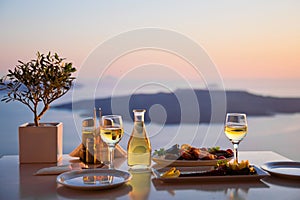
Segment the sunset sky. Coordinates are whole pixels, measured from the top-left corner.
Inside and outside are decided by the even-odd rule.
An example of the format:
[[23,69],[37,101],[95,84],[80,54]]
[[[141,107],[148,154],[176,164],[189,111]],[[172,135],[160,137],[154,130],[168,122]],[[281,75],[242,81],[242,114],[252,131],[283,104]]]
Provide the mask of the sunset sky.
[[[294,0],[279,0],[219,1],[215,0],[207,1],[188,1],[174,0],[162,1],[158,0],[150,1],[93,1],[67,0],[63,1],[55,0],[47,1],[29,0],[25,1],[19,0],[0,0],[0,25],[1,29],[0,42],[0,75],[6,74],[7,69],[14,67],[18,60],[27,61],[35,57],[37,51],[45,53],[49,51],[56,52],[71,61],[79,68],[98,45],[111,38],[124,32],[146,27],[153,27],[175,31],[189,38],[200,45],[205,50],[217,67],[223,79],[275,79],[300,80],[300,1]],[[156,55],[157,61],[185,72],[166,60],[170,57],[163,54],[161,59]],[[132,62],[140,56],[128,55]]]

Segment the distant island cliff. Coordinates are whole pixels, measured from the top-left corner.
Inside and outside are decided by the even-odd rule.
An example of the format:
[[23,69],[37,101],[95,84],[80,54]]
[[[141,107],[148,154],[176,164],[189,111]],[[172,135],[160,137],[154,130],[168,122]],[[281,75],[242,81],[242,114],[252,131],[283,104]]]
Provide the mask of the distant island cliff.
[[[111,106],[113,101],[113,106],[118,107],[122,110],[131,114],[133,109],[140,108],[146,109],[148,111],[152,106],[157,105],[164,108],[164,113],[158,111],[151,114],[151,121],[158,123],[174,124],[183,123],[207,123],[211,121],[212,111],[212,106],[211,95],[216,96],[220,95],[225,97],[225,112],[240,112],[245,113],[249,116],[269,116],[281,113],[296,113],[300,112],[300,98],[284,98],[255,95],[244,91],[225,91],[191,90],[185,89],[187,90],[178,90],[180,97],[184,97],[185,104],[184,109],[189,109],[188,102],[189,98],[194,98],[197,103],[197,109],[193,109],[194,104],[191,104],[190,115],[185,113],[182,119],[182,103],[177,94],[171,93],[140,94],[136,94],[125,96],[121,96],[110,98],[104,98],[92,100],[84,100],[75,102],[71,102],[53,106],[56,109],[60,109],[73,110],[83,115],[92,116],[92,111],[94,104],[96,108],[102,107],[103,114],[111,114],[112,112]],[[145,121],[150,122],[149,112],[146,112]],[[222,115],[216,122],[221,122],[226,117]],[[127,118],[125,115],[125,120],[131,120],[132,116]],[[160,115],[165,115],[163,120]]]

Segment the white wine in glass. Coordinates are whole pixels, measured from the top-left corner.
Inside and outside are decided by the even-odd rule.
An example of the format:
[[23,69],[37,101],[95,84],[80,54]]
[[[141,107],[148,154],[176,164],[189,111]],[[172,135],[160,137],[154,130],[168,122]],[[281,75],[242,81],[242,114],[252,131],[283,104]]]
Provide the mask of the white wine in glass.
[[232,143],[234,148],[234,159],[237,164],[238,162],[238,146],[239,144],[243,139],[246,136],[248,127],[247,123],[246,114],[240,113],[227,113],[226,118],[225,126],[224,130],[226,135]]
[[114,168],[113,164],[113,160],[114,156],[113,154],[115,147],[115,145],[119,143],[119,142],[123,136],[124,131],[123,126],[122,117],[119,115],[109,115],[105,116],[102,116],[101,120],[100,129],[100,135],[102,140],[108,145],[109,153],[109,168],[112,169]]

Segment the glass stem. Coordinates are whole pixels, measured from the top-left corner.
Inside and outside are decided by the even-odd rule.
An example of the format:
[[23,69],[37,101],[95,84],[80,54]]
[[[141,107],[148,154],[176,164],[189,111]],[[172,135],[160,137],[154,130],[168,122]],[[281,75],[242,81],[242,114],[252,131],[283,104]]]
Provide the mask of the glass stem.
[[234,159],[237,164],[238,162],[238,143],[233,143],[234,151]]
[[108,147],[109,153],[109,167],[108,165],[109,169],[114,169],[114,163],[113,165],[114,155],[114,147]]

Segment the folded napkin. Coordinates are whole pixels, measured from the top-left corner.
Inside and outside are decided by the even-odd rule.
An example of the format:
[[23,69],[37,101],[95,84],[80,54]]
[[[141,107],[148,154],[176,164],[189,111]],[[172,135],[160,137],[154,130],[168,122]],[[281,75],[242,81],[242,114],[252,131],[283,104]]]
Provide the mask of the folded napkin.
[[67,171],[81,169],[85,167],[86,166],[82,163],[72,163],[72,164],[57,166],[49,167],[40,169],[33,175],[57,175]]

